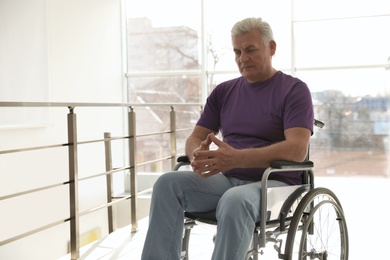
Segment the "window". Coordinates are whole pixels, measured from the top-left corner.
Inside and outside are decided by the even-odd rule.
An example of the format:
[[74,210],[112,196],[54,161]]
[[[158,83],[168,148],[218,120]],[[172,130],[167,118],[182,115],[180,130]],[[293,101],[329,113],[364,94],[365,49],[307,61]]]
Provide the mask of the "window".
[[[390,24],[390,6],[387,0],[363,1],[312,1],[308,0],[276,1],[242,0],[239,4],[223,1],[223,9],[220,1],[179,0],[159,1],[151,0],[134,5],[132,1],[127,0],[128,80],[129,102],[142,103],[203,103],[210,92],[218,83],[239,75],[234,60],[230,38],[230,27],[240,19],[250,16],[260,16],[272,26],[277,44],[277,50],[274,60],[275,68],[298,77],[305,81],[311,89],[317,118],[326,122],[326,127],[314,134],[312,148],[312,158],[318,161],[316,173],[327,176],[346,176],[367,175],[367,165],[373,163],[378,167],[369,174],[380,176],[390,176],[388,162],[390,123],[390,36],[386,31]],[[192,107],[183,111],[183,117],[178,120],[183,124],[193,125],[199,115],[198,109]],[[158,107],[145,112],[142,120],[156,123],[152,127],[158,128],[160,118]],[[184,147],[184,134],[178,147]],[[161,146],[161,150],[169,150]]]
[[365,1],[315,1],[297,0],[294,6],[294,19],[293,23],[295,55],[294,66],[296,70],[296,76],[306,81],[311,89],[316,109],[316,116],[326,122],[326,127],[316,135],[313,143],[312,156],[317,163],[316,175],[359,176],[367,175],[387,178],[390,174],[387,156],[389,151],[390,91],[390,74],[388,60],[390,53],[390,35],[384,31],[390,24],[390,5],[385,1],[373,1],[376,3]]

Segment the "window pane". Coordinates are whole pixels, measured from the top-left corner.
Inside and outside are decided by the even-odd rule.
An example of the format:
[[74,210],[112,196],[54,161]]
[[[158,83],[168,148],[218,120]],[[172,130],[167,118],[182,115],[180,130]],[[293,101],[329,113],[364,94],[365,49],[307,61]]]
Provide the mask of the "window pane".
[[388,157],[390,149],[389,134],[390,136],[390,117],[389,113],[390,103],[390,96],[377,98],[369,97],[364,97],[360,98],[343,96],[341,92],[335,91],[324,91],[326,92],[313,93],[315,100],[315,116],[325,122],[325,126],[322,130],[317,130],[311,141],[311,160],[315,161],[315,171],[317,175],[358,176],[389,177]]
[[307,83],[312,92],[319,92],[329,90],[336,90],[341,92],[347,96],[382,96],[390,94],[390,71],[383,68],[377,69],[355,69],[333,70],[309,71],[299,71],[295,74]]
[[153,27],[151,19],[143,17],[144,18],[133,18],[128,20],[128,61],[129,71],[153,71],[182,70],[190,70],[199,69],[198,46],[199,43],[197,31],[187,26]]
[[[239,20],[249,17],[261,17],[270,24],[273,30],[275,40],[277,43],[277,50],[274,59],[274,65],[279,68],[291,66],[290,57],[291,59],[291,20],[290,1],[278,0],[274,1],[256,0],[243,0],[238,4],[234,1],[205,1],[205,33],[210,47],[208,51],[208,69],[227,70],[237,70],[232,49],[230,34],[231,27]],[[219,61],[215,64],[216,57]],[[280,8],[281,5],[285,8]],[[223,7],[221,10],[221,3]]]
[[294,24],[296,44],[296,67],[302,67],[344,66],[358,65],[379,64],[385,64],[390,54],[390,35],[387,31],[390,26],[390,14],[389,16],[348,19],[327,20],[323,21],[299,22]]
[[[200,52],[201,41],[198,36],[200,25],[200,2],[195,0],[182,2],[175,0],[161,1],[147,0],[135,4],[131,1],[127,1],[127,32],[128,54],[128,73],[129,79],[128,83],[129,102],[138,103],[169,103],[192,102],[200,102],[200,85],[199,76],[188,76],[187,71],[199,71],[201,65]],[[136,74],[138,73],[146,73],[144,77]],[[182,73],[173,73],[173,71],[182,71]],[[166,8],[170,6],[175,8]]]
[[386,177],[389,173],[388,162],[388,154],[390,150],[390,91],[390,71],[382,69],[362,69],[356,70],[313,71],[299,72],[297,76],[307,82],[312,92],[316,118],[325,122],[325,128],[316,131],[311,143],[311,159],[316,162],[316,175],[368,176],[366,175]]
[[180,76],[167,76],[145,77],[136,77],[128,79],[129,92],[129,102],[134,103],[142,103],[140,104],[149,103],[186,103],[184,102],[196,103],[200,102],[200,88],[199,90],[200,82],[200,76],[191,76],[184,75]]
[[146,17],[152,21],[154,27],[165,27],[186,26],[195,30],[200,30],[200,24],[201,2],[197,0],[188,0],[184,1],[180,0],[167,0],[163,1],[155,0],[147,0],[139,1],[135,2],[131,0],[126,0],[126,10],[127,18]]
[[294,10],[294,20],[304,20],[327,19],[342,17],[370,16],[386,14],[390,14],[390,5],[388,0],[372,0],[368,1],[364,0],[319,0],[315,1],[311,0],[293,0]]

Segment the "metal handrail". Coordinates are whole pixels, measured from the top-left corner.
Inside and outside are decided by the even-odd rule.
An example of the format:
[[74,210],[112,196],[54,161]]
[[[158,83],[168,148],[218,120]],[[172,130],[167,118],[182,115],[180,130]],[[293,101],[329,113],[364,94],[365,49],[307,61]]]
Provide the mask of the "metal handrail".
[[[174,166],[176,154],[176,133],[192,129],[190,128],[176,129],[176,120],[175,107],[182,106],[198,106],[202,109],[201,103],[157,103],[141,104],[119,103],[75,103],[53,102],[0,102],[0,107],[64,107],[69,109],[68,118],[68,143],[55,144],[42,146],[27,147],[16,149],[0,150],[0,155],[14,153],[18,153],[35,150],[42,150],[61,147],[68,147],[69,180],[62,182],[24,191],[6,195],[0,197],[0,201],[66,185],[69,185],[69,193],[70,217],[59,220],[4,240],[0,242],[0,246],[10,243],[42,231],[65,222],[70,222],[70,251],[71,259],[79,259],[79,252],[80,248],[79,237],[79,221],[80,217],[95,211],[107,208],[109,216],[109,232],[113,232],[112,206],[130,198],[132,232],[137,231],[137,196],[147,191],[138,192],[136,187],[137,181],[137,167],[159,161],[170,160]],[[75,109],[77,107],[116,107],[129,108],[128,115],[128,121],[129,131],[127,135],[116,137],[111,137],[110,133],[105,133],[104,138],[100,139],[81,141],[77,141],[77,123]],[[145,133],[137,135],[135,131],[136,125],[134,107],[151,107],[153,106],[165,106],[171,108],[170,115],[170,130],[166,131],[150,133]],[[85,177],[78,178],[78,166],[77,149],[79,145],[104,142],[106,147],[106,171]],[[171,148],[170,155],[154,160],[138,163],[135,161],[136,151],[136,138],[141,137],[154,135],[169,134],[171,141]],[[107,180],[107,203],[80,212],[78,206],[78,183],[85,180],[99,177],[106,176]],[[111,191],[111,176],[114,172],[129,171],[131,179],[131,188],[130,195],[120,198],[113,197]],[[115,140],[128,140],[129,146],[129,165],[117,168],[112,168],[111,151],[111,141]]]
[[165,106],[169,107],[188,106],[203,106],[199,103],[90,103],[68,102],[14,102],[0,101],[0,107],[69,107],[67,108],[74,107],[144,107]]

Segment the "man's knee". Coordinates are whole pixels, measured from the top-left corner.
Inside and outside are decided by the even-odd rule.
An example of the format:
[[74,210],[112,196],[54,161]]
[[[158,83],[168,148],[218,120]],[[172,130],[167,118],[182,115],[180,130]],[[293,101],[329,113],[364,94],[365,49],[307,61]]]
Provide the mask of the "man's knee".
[[172,185],[176,178],[177,172],[168,172],[163,174],[156,180],[156,181],[153,186],[153,192],[158,192],[160,188],[164,190],[167,189],[169,185]]
[[217,209],[217,218],[221,217],[236,218],[240,216],[242,217],[250,215],[251,219],[257,219],[257,216],[260,209],[260,197],[254,201],[246,196],[240,192],[235,192],[234,188],[227,191],[222,197],[219,202]]
[[181,189],[191,176],[191,172],[180,171],[171,171],[173,172],[168,172],[161,175],[156,181],[153,187],[153,192],[159,193],[161,191],[165,192],[168,190],[172,190],[177,192],[181,190]]

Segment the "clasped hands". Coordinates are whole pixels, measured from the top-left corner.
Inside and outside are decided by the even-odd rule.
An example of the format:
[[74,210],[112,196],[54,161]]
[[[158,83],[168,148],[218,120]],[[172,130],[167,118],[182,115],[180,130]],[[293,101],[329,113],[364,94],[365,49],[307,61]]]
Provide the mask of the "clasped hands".
[[[235,168],[235,162],[237,158],[237,152],[239,151],[234,148],[220,140],[212,133],[207,136],[206,140],[202,141],[199,147],[193,151],[193,159],[191,164],[193,171],[197,173],[200,178],[206,178],[219,173],[230,169]],[[213,143],[219,148],[215,150],[210,150],[210,146]]]

